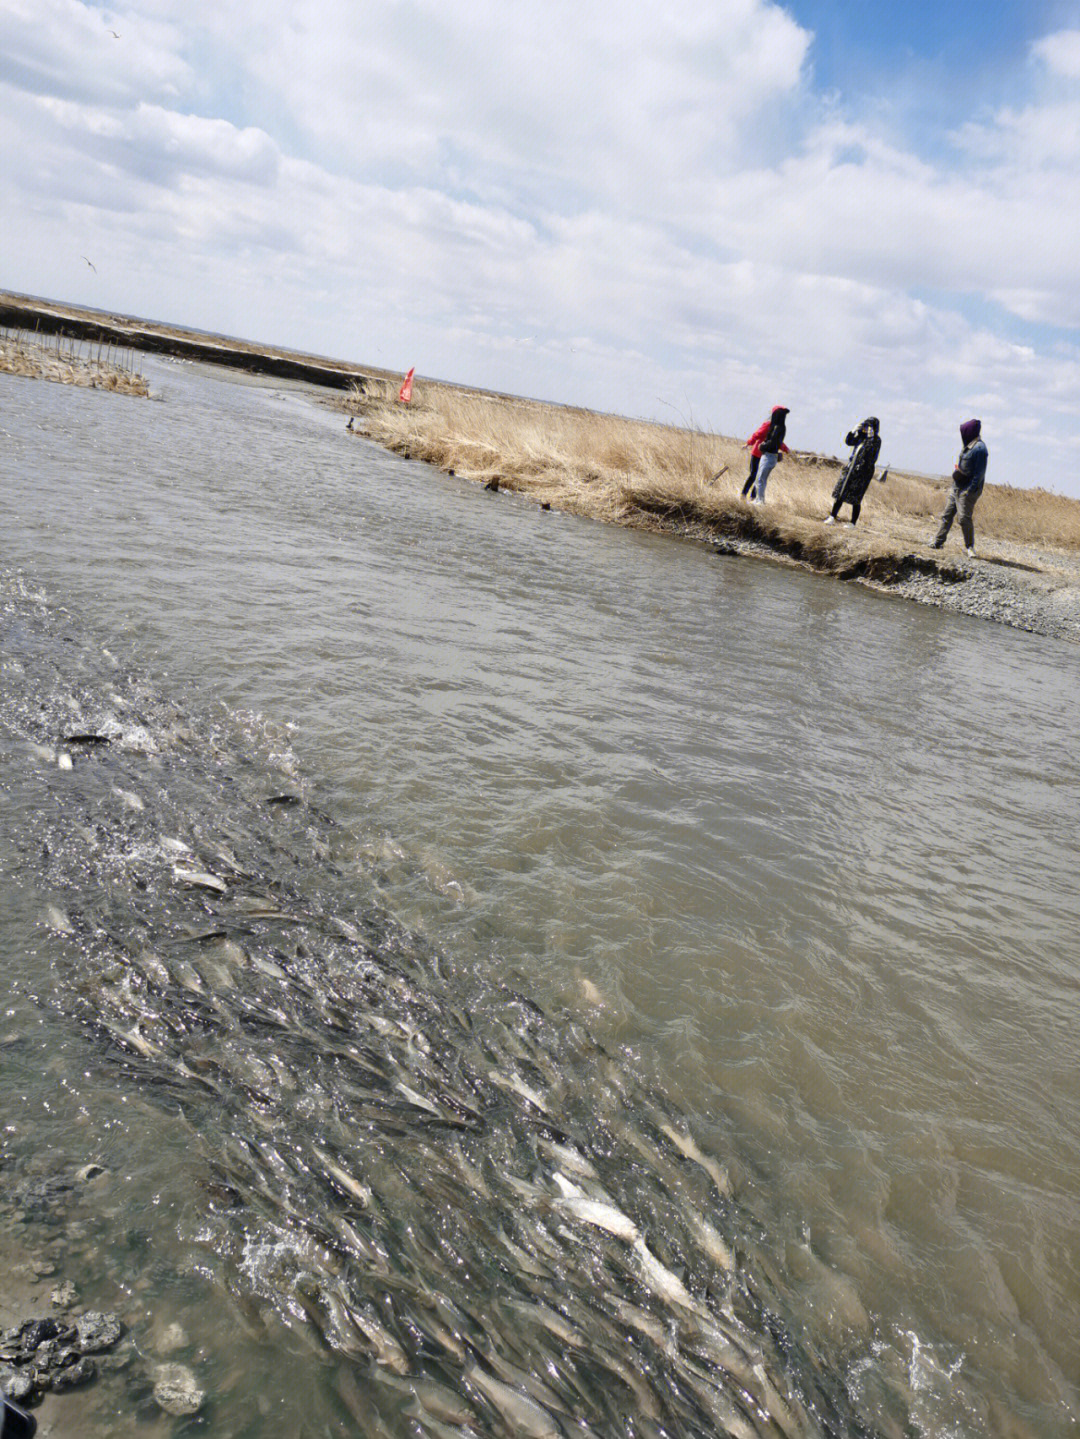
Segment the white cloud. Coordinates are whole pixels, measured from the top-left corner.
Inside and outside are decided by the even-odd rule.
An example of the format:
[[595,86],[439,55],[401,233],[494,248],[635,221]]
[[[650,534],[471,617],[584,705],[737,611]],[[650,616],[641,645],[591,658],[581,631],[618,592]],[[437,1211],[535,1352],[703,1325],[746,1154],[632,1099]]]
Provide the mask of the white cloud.
[[1073,29],[1058,31],[1043,37],[1032,46],[1032,55],[1046,66],[1047,70],[1053,74],[1072,80],[1080,80],[1080,30]]
[[253,36],[230,6],[214,22],[218,43],[247,51],[247,68],[265,94],[274,96],[321,161],[329,167],[408,182],[438,182],[525,208],[541,206],[556,194],[631,210],[674,196],[701,173],[731,163],[739,130],[764,107],[797,91],[810,37],[784,10],[757,0],[731,0],[723,7],[673,7],[659,0],[638,0],[619,9],[572,0],[510,6],[491,0],[421,0],[372,8],[358,24],[355,8],[343,0],[313,0],[305,6],[270,4]]
[[256,184],[270,184],[275,179],[280,159],[277,147],[264,132],[252,128],[238,129],[227,121],[184,114],[140,102],[128,111],[109,110],[46,97],[37,101],[41,109],[54,123],[71,134],[73,144],[90,155],[97,164],[121,168],[160,185],[172,185],[185,175],[215,175]]
[[[238,0],[194,8],[185,0],[130,0],[109,10],[71,0],[1,0],[0,124],[3,284],[87,302],[498,388],[743,432],[778,398],[791,405],[793,443],[834,452],[854,418],[879,413],[891,462],[940,471],[950,467],[959,418],[981,410],[999,479],[1033,479],[1032,416],[1039,417],[1040,459],[1065,451],[1080,396],[1075,249],[1068,199],[1080,154],[1080,31],[1062,31],[1033,46],[1023,101],[972,116],[933,154],[843,97],[815,97],[808,84],[811,35],[770,0],[728,0],[719,8],[630,0],[618,11],[590,0],[504,5],[491,0],[397,0],[361,10],[346,0],[265,0],[256,25]],[[1023,332],[1027,324],[1056,326],[1057,341]]]
[[[136,26],[108,22],[101,11],[78,0],[5,0],[0,9],[0,52],[3,56],[2,84],[33,93],[63,98],[119,103],[153,95],[162,98],[178,95],[191,79],[189,68],[180,53],[180,33],[169,24],[143,17]],[[113,33],[123,31],[118,41]]]

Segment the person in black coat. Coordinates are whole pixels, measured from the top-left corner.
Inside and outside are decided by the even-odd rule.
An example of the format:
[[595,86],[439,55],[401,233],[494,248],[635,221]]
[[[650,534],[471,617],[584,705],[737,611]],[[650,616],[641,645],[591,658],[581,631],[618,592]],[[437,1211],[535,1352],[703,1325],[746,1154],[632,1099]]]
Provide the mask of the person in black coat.
[[880,450],[879,419],[870,417],[861,422],[857,428],[847,434],[845,443],[854,447],[852,455],[843,470],[832,492],[833,507],[824,524],[836,522],[841,505],[846,503],[851,505],[851,527],[857,523],[864,495],[873,477],[876,463]]

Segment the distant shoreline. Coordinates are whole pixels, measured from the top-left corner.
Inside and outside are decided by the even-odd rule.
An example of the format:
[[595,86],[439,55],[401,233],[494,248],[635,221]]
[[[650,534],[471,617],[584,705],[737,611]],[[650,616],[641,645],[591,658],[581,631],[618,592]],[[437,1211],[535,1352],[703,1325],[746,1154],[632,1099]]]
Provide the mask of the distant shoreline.
[[48,335],[60,334],[78,339],[214,364],[278,378],[303,380],[319,386],[337,389],[363,388],[365,380],[387,377],[388,372],[225,336],[206,334],[192,329],[94,310],[86,307],[0,291],[0,325]]
[[[363,393],[369,385],[392,381],[396,389],[402,378],[399,372],[244,339],[173,324],[113,313],[75,304],[0,290],[0,326],[46,335],[58,335],[187,360],[239,369],[254,375],[302,381],[330,390]],[[449,389],[471,394],[474,388],[444,380],[435,382]],[[495,391],[481,393],[512,402],[519,398]]]

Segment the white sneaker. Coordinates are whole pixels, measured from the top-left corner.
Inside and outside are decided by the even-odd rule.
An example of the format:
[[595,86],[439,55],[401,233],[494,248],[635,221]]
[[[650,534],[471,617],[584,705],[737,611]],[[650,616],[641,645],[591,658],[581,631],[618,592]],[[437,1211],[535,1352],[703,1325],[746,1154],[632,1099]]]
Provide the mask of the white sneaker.
[[824,519],[823,523],[827,525],[836,523],[835,518],[831,514]]
[[973,547],[969,547],[966,549],[966,553],[969,557],[974,558],[976,557],[976,552]]
[[853,521],[845,522],[845,527],[854,529],[855,525]]

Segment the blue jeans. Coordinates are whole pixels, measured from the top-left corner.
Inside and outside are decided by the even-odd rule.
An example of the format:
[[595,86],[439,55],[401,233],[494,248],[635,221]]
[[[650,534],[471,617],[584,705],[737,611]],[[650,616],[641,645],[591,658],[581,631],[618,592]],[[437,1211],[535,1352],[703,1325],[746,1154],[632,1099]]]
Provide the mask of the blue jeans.
[[754,496],[760,503],[764,501],[767,483],[770,473],[777,463],[779,456],[775,453],[763,453],[760,458],[757,475]]

